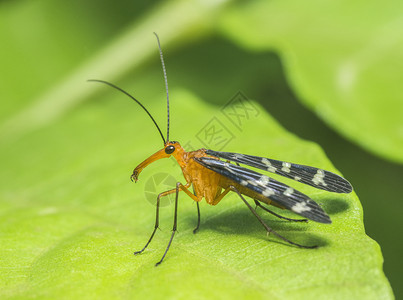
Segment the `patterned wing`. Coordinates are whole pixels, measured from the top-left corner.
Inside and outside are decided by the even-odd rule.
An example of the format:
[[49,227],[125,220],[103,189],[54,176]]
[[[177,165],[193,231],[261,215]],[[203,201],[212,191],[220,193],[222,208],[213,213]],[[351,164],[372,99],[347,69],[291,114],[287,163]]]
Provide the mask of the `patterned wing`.
[[318,204],[302,193],[292,188],[285,184],[254,171],[226,162],[212,158],[206,157],[199,157],[194,159],[205,167],[226,177],[239,184],[264,196],[286,208],[304,217],[320,223],[332,223],[329,217]]
[[226,152],[222,152],[210,150],[206,150],[206,154],[238,163],[243,164],[277,174],[323,190],[339,193],[350,193],[352,190],[352,186],[347,180],[340,176],[331,172],[313,167],[275,160],[271,159],[248,155]]

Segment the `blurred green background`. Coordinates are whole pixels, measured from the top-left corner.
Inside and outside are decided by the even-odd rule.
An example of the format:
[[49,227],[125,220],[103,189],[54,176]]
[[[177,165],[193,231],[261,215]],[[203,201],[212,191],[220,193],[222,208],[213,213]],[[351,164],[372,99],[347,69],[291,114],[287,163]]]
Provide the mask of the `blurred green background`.
[[[84,149],[100,159],[87,162],[95,169],[103,156],[119,153],[120,159],[108,158],[107,164],[116,177],[133,167],[132,150],[139,158],[160,148],[160,141],[148,120],[124,101],[112,104],[100,96],[111,91],[84,81],[91,78],[108,80],[130,90],[140,99],[159,99],[160,111],[154,112],[157,120],[165,120],[165,106],[161,105],[164,89],[153,30],[158,32],[163,46],[170,87],[185,87],[199,98],[220,108],[239,90],[256,101],[285,128],[301,138],[318,143],[338,170],[352,183],[363,207],[365,228],[368,235],[380,244],[385,261],[384,270],[397,298],[403,296],[402,280],[403,222],[401,217],[403,188],[403,102],[401,88],[403,76],[403,3],[399,1],[333,1],[149,1],[145,2],[67,1],[0,1],[0,100],[0,140],[5,154],[1,158],[4,167],[9,157],[18,153],[10,145],[18,142],[20,153],[29,153],[34,148],[37,135],[49,137],[48,143],[65,149],[65,153],[40,154],[13,166],[14,172],[3,168],[1,175],[10,184],[2,193],[4,211],[14,205],[23,206],[28,203],[29,195],[37,191],[38,186],[30,183],[32,178],[41,178],[42,182],[64,183],[50,171],[60,167],[65,156],[81,156],[76,147],[70,149],[70,142],[83,143],[111,135],[99,148]],[[128,142],[117,153],[113,142],[126,125],[135,133],[144,128],[147,139]],[[73,164],[62,172],[77,181],[77,186],[89,179],[80,177]],[[172,106],[173,130],[182,135],[175,109],[180,110],[179,103]],[[50,203],[66,193],[66,187],[43,197]],[[55,124],[60,128],[60,140],[45,130]],[[85,205],[92,206],[118,196],[111,192],[108,198],[90,201]],[[18,190],[22,185],[25,189],[14,203],[12,190]],[[100,133],[94,125],[103,117],[106,125]],[[116,179],[116,185],[132,194],[132,189]],[[129,168],[116,169],[114,163],[123,160]],[[94,177],[105,183],[111,179],[95,172]],[[74,201],[79,203],[85,198],[81,188]],[[114,111],[123,112],[121,124],[117,123]],[[30,169],[39,162],[45,163],[42,169]],[[73,122],[62,119],[75,112]],[[78,124],[87,124],[86,135]],[[127,210],[135,209],[128,199]],[[71,221],[64,215],[66,226]],[[45,165],[48,158],[53,165]],[[89,195],[94,187],[87,187]],[[111,208],[110,214],[119,213]],[[182,138],[172,133],[174,139]],[[28,210],[25,218],[31,218]]]

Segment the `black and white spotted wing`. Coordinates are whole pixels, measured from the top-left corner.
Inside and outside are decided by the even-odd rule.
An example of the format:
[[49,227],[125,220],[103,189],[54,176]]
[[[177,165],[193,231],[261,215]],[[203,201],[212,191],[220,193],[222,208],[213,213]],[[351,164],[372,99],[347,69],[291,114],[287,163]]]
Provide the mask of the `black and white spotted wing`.
[[285,184],[254,171],[226,162],[212,158],[206,157],[195,158],[195,160],[203,166],[228,178],[239,184],[264,196],[286,208],[304,217],[320,223],[332,223],[329,217],[318,204],[302,193],[292,188]]
[[350,193],[352,190],[352,186],[347,180],[340,176],[331,172],[313,167],[275,160],[271,159],[248,155],[226,152],[222,152],[210,150],[206,150],[206,154],[216,157],[247,165],[277,174],[323,190],[339,193]]

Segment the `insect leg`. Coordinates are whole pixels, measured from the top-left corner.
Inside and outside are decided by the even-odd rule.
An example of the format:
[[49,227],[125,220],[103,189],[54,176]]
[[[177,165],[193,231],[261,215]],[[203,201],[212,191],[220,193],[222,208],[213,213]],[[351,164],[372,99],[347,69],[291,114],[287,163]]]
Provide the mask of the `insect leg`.
[[[221,194],[214,199],[212,203],[209,204],[215,205],[219,203],[225,195],[226,196],[231,189],[228,186]],[[196,201],[197,205],[198,217],[198,221],[197,226],[193,231],[194,235],[196,233],[199,228],[200,222],[200,210],[198,201]],[[196,195],[195,196],[196,198]]]
[[197,199],[198,198],[187,189],[190,187],[191,183],[186,183],[188,184],[184,185],[179,182],[178,182],[175,189],[174,189],[161,194],[165,195],[169,193],[174,193],[172,192],[176,191],[175,203],[174,218],[174,222],[171,237],[169,241],[168,245],[161,259],[155,266],[157,266],[162,263],[169,249],[172,242],[174,236],[177,230],[177,215],[178,199],[179,193],[181,190],[183,191],[193,199],[196,201]]
[[197,208],[198,217],[197,224],[196,228],[193,230],[193,233],[196,234],[199,228],[200,224],[200,213],[199,202],[196,202]]
[[306,219],[294,219],[285,217],[278,214],[272,211],[260,204],[260,202],[258,200],[254,199],[254,201],[257,207],[259,207],[273,215],[281,219],[282,219],[295,222],[308,222],[308,220]]
[[269,227],[262,219],[253,208],[246,200],[238,190],[234,186],[230,186],[230,189],[238,194],[238,195],[243,201],[263,226],[265,228],[268,233],[272,233],[284,241],[290,244],[297,246],[301,248],[316,248],[319,246],[305,246],[291,241],[279,234]]
[[177,229],[177,216],[178,198],[180,188],[184,189],[185,188],[179,181],[176,185],[176,194],[175,201],[174,218],[174,222],[171,237],[169,241],[168,245],[160,261],[156,263],[155,267],[156,266],[157,266],[162,263],[162,262],[166,255],[169,249]]
[[[134,252],[134,256],[135,255],[142,253],[147,247],[153,238],[157,229],[159,228],[159,214],[160,198],[166,196],[175,192],[177,192],[177,188],[173,189],[160,193],[157,198],[156,211],[156,218],[155,227],[148,241],[142,250]],[[190,186],[190,184],[186,184],[185,186],[181,185],[182,187],[186,188]]]
[[156,209],[156,217],[155,226],[153,231],[148,241],[145,246],[144,246],[142,250],[138,251],[135,251],[134,254],[135,255],[142,253],[147,247],[153,238],[157,229],[158,229],[159,225],[159,213],[160,199],[163,195],[164,197],[164,193],[160,193],[157,198]]

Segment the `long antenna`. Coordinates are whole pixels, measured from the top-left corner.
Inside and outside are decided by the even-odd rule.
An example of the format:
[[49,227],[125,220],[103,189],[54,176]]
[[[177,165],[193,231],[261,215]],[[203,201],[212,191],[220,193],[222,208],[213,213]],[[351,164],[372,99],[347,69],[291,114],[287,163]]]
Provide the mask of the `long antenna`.
[[158,125],[155,120],[147,109],[135,98],[127,92],[113,84],[109,82],[101,80],[94,79],[90,79],[89,82],[97,82],[105,84],[110,86],[114,88],[123,93],[132,99],[139,105],[140,105],[149,116],[152,120],[157,128],[163,140],[163,141],[165,145],[165,139]]
[[169,136],[170,120],[170,116],[169,99],[168,84],[166,70],[161,47],[158,35],[154,32],[155,37],[156,36],[158,44],[161,62],[163,70],[164,77],[166,90],[167,98],[167,138],[166,142],[170,141],[169,140]]

